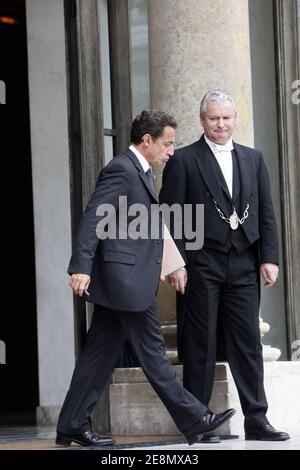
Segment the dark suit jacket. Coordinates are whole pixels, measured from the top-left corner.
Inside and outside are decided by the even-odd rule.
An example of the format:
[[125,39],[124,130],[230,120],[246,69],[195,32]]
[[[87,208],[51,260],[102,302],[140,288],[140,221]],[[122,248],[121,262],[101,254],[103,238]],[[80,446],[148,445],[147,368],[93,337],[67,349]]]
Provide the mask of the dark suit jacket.
[[[174,155],[168,162],[164,170],[162,187],[159,198],[161,203],[165,203],[171,205],[175,203],[183,204],[188,203],[193,205],[204,204],[204,246],[221,245],[227,238],[230,227],[225,221],[221,219],[215,207],[213,197],[226,216],[231,215],[226,213],[225,194],[216,175],[215,168],[211,159],[215,158],[203,136],[200,140],[186,147],[176,150]],[[279,264],[278,242],[276,222],[271,197],[268,173],[261,152],[241,145],[234,142],[234,146],[240,172],[240,205],[242,214],[249,203],[249,216],[241,227],[250,245],[254,245],[257,256],[257,266],[265,262],[271,262]],[[181,357],[181,337],[184,319],[186,295],[177,294],[177,340],[179,357]],[[195,251],[186,251],[185,246],[185,239],[175,241],[188,266],[192,264]],[[219,341],[219,358],[225,358]]]
[[[91,275],[91,282],[89,288],[90,296],[88,300],[112,309],[131,311],[144,311],[152,304],[156,294],[160,277],[163,243],[161,239],[120,239],[118,232],[120,225],[117,216],[117,238],[101,240],[97,237],[96,228],[105,215],[100,216],[95,214],[100,204],[110,204],[115,207],[118,216],[119,196],[127,196],[128,207],[133,204],[142,204],[148,209],[149,217],[151,204],[158,205],[158,201],[150,186],[143,170],[137,158],[128,148],[124,153],[114,158],[101,172],[97,181],[95,190],[82,217],[68,270],[69,274],[78,273]],[[132,221],[136,215],[127,218],[128,222]]]

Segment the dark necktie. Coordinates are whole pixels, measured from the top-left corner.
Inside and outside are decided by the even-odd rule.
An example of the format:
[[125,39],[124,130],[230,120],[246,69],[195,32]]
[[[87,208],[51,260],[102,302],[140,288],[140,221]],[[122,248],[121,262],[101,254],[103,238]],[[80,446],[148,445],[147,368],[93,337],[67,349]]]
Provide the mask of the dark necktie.
[[154,189],[153,180],[151,168],[149,168],[146,172],[145,174],[147,178],[149,184],[153,192],[154,192]]

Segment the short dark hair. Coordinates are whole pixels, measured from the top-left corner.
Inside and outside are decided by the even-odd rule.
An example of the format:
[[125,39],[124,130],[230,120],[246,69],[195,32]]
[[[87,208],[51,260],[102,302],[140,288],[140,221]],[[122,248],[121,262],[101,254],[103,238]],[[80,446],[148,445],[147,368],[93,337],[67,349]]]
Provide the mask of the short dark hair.
[[144,134],[149,134],[155,139],[162,135],[165,127],[169,126],[175,129],[177,126],[177,122],[172,116],[165,113],[159,110],[154,110],[150,111],[144,110],[133,121],[131,131],[131,142],[135,144],[141,144]]

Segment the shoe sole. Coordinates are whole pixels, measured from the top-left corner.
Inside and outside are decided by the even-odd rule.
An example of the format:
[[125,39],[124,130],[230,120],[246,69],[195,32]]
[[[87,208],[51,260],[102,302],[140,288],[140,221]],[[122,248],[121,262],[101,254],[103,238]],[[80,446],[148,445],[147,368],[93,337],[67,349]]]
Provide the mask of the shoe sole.
[[87,444],[75,439],[72,439],[64,437],[58,437],[60,438],[56,438],[56,445],[66,447],[70,447],[72,443],[73,442],[78,444],[84,447],[103,447],[107,446],[114,445],[115,442],[113,441],[101,444],[102,445],[92,444]]
[[198,442],[201,444],[213,444],[220,443],[221,441],[221,439],[217,437],[215,438],[211,438],[208,440],[205,439],[205,434],[202,439]]
[[290,439],[290,436],[288,437],[269,438],[265,437],[261,437],[254,435],[245,435],[245,440],[254,441],[285,441]]

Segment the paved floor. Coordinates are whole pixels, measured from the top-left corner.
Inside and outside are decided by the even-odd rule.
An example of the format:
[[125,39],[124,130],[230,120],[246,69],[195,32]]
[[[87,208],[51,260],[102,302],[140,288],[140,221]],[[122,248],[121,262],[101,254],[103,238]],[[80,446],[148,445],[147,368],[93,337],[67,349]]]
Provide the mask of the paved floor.
[[[56,446],[55,442],[56,432],[54,427],[34,426],[2,426],[0,429],[0,450],[60,450],[64,448],[60,446]],[[185,441],[179,436],[117,436],[115,445],[111,447],[105,447],[105,449],[112,449],[116,450],[121,449],[129,449],[133,447],[142,446],[146,447],[148,449],[154,445],[179,443],[183,443]],[[73,443],[72,444],[71,450],[83,449],[82,447]]]
[[[180,450],[188,450],[192,452],[194,450],[241,450],[300,450],[300,435],[292,436],[290,440],[286,441],[278,442],[247,441],[246,442],[243,438],[227,440],[223,440],[221,443],[215,444],[195,444],[190,446],[185,443],[180,444],[164,445],[155,445],[151,446],[151,451],[154,450],[168,451],[169,450],[175,451]],[[134,450],[149,449],[149,447],[136,446],[131,449]]]
[[[300,450],[300,434],[292,435],[290,440],[281,442],[271,442],[245,441],[242,436],[238,438],[222,440],[220,444],[196,444],[189,446],[182,437],[174,436],[118,436],[116,439],[116,446],[104,449],[111,450],[138,450],[142,449],[147,450],[167,451],[188,450],[190,451],[197,450]],[[25,426],[8,426],[0,428],[0,450],[58,450],[62,448],[55,445],[55,429],[51,427]],[[71,449],[77,450],[83,448],[73,444]]]

